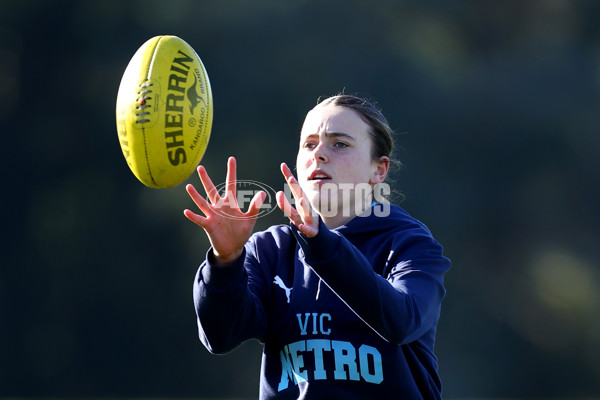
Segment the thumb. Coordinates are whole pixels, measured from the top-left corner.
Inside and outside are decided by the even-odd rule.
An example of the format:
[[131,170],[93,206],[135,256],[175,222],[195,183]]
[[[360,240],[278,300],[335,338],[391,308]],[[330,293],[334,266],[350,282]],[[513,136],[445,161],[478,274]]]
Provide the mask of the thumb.
[[247,212],[245,214],[251,217],[256,217],[260,211],[265,199],[266,199],[266,192],[262,191],[260,191],[256,193],[252,199]]

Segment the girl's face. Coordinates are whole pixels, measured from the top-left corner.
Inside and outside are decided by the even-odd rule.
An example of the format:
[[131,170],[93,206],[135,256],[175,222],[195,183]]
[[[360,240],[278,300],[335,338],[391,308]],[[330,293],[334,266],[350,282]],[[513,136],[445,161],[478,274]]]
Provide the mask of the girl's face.
[[299,150],[296,164],[299,183],[315,209],[323,216],[324,207],[331,212],[337,212],[337,217],[345,217],[339,213],[346,213],[348,218],[352,218],[371,204],[371,185],[382,182],[387,172],[387,160],[373,160],[371,156],[372,142],[368,124],[353,110],[330,104],[317,106],[308,113],[302,127]]

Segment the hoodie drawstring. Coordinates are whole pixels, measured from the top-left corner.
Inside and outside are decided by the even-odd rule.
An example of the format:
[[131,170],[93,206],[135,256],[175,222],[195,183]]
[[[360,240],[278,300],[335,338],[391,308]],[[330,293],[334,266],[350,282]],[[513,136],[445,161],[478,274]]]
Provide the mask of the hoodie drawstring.
[[322,280],[319,276],[319,281],[315,300],[318,300],[321,288],[321,282]]

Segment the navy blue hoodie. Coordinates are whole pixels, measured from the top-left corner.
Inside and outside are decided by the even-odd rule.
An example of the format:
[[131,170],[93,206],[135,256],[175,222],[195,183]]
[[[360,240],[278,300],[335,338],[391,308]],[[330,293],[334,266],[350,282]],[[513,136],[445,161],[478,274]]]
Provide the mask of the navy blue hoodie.
[[217,354],[231,351],[244,341],[253,338],[264,343],[260,388],[260,399],[441,399],[441,387],[434,350],[434,341],[441,303],[445,293],[442,277],[451,265],[428,229],[401,208],[388,203],[375,205],[363,215],[332,231],[320,220],[319,233],[310,239],[292,226],[279,225],[252,235],[240,258],[228,266],[216,266],[211,263],[212,251],[208,251],[206,260],[200,267],[194,284],[194,297],[201,341],[210,352]]

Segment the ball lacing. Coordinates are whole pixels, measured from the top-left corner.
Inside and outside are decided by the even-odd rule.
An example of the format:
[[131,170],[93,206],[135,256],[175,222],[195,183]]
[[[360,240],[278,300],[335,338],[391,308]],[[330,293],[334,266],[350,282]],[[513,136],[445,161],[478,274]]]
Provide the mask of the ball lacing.
[[137,106],[136,107],[137,112],[136,113],[136,123],[145,123],[150,121],[146,116],[150,114],[149,110],[145,111],[152,106],[147,102],[153,98],[149,94],[153,93],[150,88],[153,84],[147,81],[141,83],[138,92],[137,91],[138,96],[136,99]]

